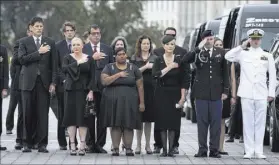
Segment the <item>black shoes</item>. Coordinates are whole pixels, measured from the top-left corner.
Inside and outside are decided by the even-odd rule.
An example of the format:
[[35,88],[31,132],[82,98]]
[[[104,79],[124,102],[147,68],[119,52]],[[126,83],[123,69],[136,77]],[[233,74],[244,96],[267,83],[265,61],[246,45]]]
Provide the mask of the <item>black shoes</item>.
[[60,146],[60,150],[67,150],[67,146]]
[[5,147],[1,147],[0,145],[0,151],[4,151],[8,149]]
[[103,147],[98,146],[96,147],[95,148],[95,152],[98,153],[106,154],[108,152],[102,148]]
[[41,146],[40,148],[39,146],[38,152],[44,153],[48,153],[49,152],[46,148],[45,146]]
[[13,147],[17,150],[21,150],[23,147],[23,145],[19,143],[16,143],[15,147]]
[[221,154],[220,156],[219,152],[210,152],[209,157],[216,158],[221,158]]
[[201,157],[202,158],[203,157],[207,157],[207,152],[199,152],[193,156],[196,157]]
[[22,151],[23,153],[32,152],[31,148],[26,146],[24,146]]
[[155,145],[153,152],[155,154],[160,154],[161,148],[160,148],[156,146]]

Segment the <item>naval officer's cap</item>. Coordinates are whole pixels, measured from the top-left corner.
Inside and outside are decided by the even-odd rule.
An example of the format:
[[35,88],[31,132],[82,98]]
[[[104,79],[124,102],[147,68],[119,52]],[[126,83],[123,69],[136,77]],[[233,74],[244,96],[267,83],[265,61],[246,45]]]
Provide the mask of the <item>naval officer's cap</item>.
[[248,34],[249,38],[262,38],[264,35],[264,31],[260,29],[251,29],[247,31],[247,36]]

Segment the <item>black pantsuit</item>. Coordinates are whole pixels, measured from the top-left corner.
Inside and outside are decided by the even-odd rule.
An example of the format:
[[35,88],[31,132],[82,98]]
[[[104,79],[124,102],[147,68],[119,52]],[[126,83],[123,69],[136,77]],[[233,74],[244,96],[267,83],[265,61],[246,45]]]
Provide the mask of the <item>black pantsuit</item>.
[[10,96],[10,100],[9,104],[8,111],[6,118],[6,130],[13,130],[14,126],[14,114],[19,101],[21,97],[20,95],[21,95],[20,91],[16,90],[12,88],[11,87]]
[[[34,88],[30,91],[24,90],[22,92],[23,110],[24,108],[23,114],[24,120],[23,124],[25,129],[23,134],[24,140],[23,142],[25,146],[26,145],[32,144],[32,136],[30,136],[34,131],[32,130],[36,130],[35,143],[37,143],[39,147],[42,146],[47,146],[48,142],[48,119],[49,111],[49,95],[48,90],[44,89],[43,83],[40,76],[38,76],[36,80],[36,83]],[[34,117],[37,118],[37,125],[34,129],[33,123],[33,120],[32,120]]]
[[48,143],[48,120],[50,99],[49,88],[51,84],[55,85],[56,81],[57,57],[55,43],[52,39],[42,36],[41,36],[39,44],[46,44],[50,46],[50,51],[43,54],[39,54],[38,49],[35,43],[35,37],[31,36],[20,40],[18,57],[19,57],[19,61],[22,66],[20,74],[20,88],[22,92],[23,116],[23,141],[25,149],[23,150],[29,152],[30,147],[34,144],[33,140],[33,131],[36,130],[35,143],[38,144],[39,151],[43,152],[47,152],[45,149]]
[[[0,45],[0,93],[2,94],[3,89],[8,89],[9,75],[8,61],[7,48],[2,45]],[[2,96],[1,94],[0,101],[0,124],[1,122],[0,131],[0,136],[1,138],[2,130]],[[5,149],[1,147],[1,143],[0,145],[0,148],[4,150]]]
[[[102,128],[101,124],[99,123],[102,121],[102,117],[100,115],[100,105],[102,94],[103,87],[101,83],[101,79],[100,76],[103,69],[107,64],[114,62],[113,51],[111,47],[102,43],[99,43],[99,47],[97,44],[97,51],[100,52],[104,53],[106,55],[105,58],[98,61],[95,61],[95,74],[94,72],[95,79],[95,83],[97,86],[97,90],[94,91],[94,97],[96,105],[96,113],[97,120],[95,126],[95,117],[90,117],[93,119],[90,122],[88,127],[89,137],[87,140],[87,145],[90,146],[91,151],[94,151],[98,153],[105,153],[105,151],[101,148],[105,145],[106,141],[106,138],[107,128]],[[83,53],[87,54],[87,55],[91,56],[94,54],[93,49],[93,48],[90,43],[84,45],[83,49]],[[97,139],[95,139],[95,136],[97,132]]]

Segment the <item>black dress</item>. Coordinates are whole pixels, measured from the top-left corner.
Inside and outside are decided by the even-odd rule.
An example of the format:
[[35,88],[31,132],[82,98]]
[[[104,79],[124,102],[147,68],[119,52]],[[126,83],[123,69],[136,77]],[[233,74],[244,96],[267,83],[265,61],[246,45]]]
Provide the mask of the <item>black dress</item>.
[[136,84],[136,81],[143,77],[139,69],[134,65],[130,63],[127,63],[127,69],[123,70],[118,69],[115,63],[111,63],[106,65],[101,74],[106,74],[110,76],[114,75],[122,71],[128,72],[128,76],[124,78],[123,77],[119,78],[109,85],[104,88],[103,90],[101,102],[101,109],[100,116],[102,116],[102,127],[118,127],[132,129],[141,129],[141,120],[139,108],[139,101],[138,92]]
[[[231,94],[231,90],[230,89],[229,94],[226,100],[223,101],[222,115],[222,119],[226,119],[230,117],[231,116],[230,112],[231,114],[231,105],[230,100],[232,96]],[[231,69],[231,63],[229,63],[229,68],[228,66],[229,70],[229,74],[231,78],[231,71],[230,73]]]
[[87,125],[84,116],[86,101],[86,97],[89,91],[95,89],[94,66],[94,62],[92,58],[88,56],[88,61],[82,64],[78,65],[77,66],[77,61],[71,55],[67,55],[64,59],[62,68],[64,73],[65,73],[66,79],[64,86],[65,90],[65,95],[64,93],[65,105],[64,114],[63,125],[67,127],[70,126],[85,126]]
[[[154,122],[155,118],[155,111],[153,106],[154,104],[154,99],[153,101],[154,95],[154,80],[152,76],[152,69],[147,69],[142,73],[144,84],[144,94],[145,106],[145,110],[142,114],[142,122]],[[140,57],[133,55],[131,58],[130,62],[134,64],[139,68],[145,65],[146,65],[147,62],[154,63],[154,61],[156,57],[155,55],[150,55],[148,59],[145,61]]]
[[[177,109],[175,105],[178,103],[181,98],[181,89],[183,88],[188,89],[190,84],[189,74],[189,70],[181,64],[179,67],[171,70],[166,74],[162,77],[160,77],[162,73],[161,72],[166,66],[163,56],[158,56],[155,60],[152,71],[152,75],[154,76],[156,80],[154,100],[154,105],[156,113],[155,114],[156,118],[155,119],[155,130],[180,130],[181,122],[181,109]],[[180,63],[180,58],[175,56],[174,62]]]

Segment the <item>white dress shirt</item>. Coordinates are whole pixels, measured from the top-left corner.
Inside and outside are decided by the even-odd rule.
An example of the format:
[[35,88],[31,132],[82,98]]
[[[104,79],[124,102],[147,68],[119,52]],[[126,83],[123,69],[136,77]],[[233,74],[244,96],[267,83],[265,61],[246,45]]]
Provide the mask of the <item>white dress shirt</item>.
[[[263,99],[267,99],[268,96],[275,97],[276,79],[276,74],[275,63],[272,55],[264,51],[260,48],[251,48],[247,51],[243,50],[240,45],[237,47],[232,49],[226,53],[225,57],[228,61],[232,62],[236,62],[240,63],[241,69],[240,82],[237,95],[244,98],[258,100]],[[269,72],[269,88],[267,88],[267,78],[266,73]]]
[[[35,44],[36,44],[37,40],[38,37],[33,36]],[[41,37],[40,35],[39,40],[40,45],[41,45],[42,35]]]
[[[96,48],[98,53],[99,51],[100,53],[100,42],[96,45],[97,47]],[[91,44],[92,50],[94,50],[94,46],[95,46],[92,42],[90,42]]]

